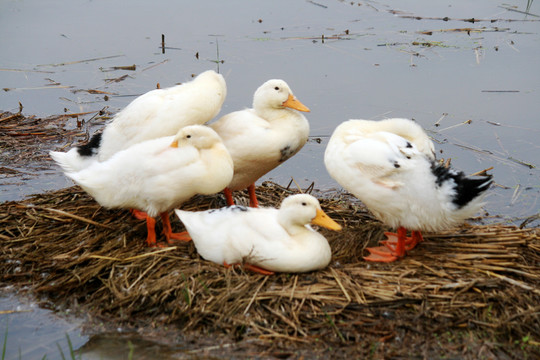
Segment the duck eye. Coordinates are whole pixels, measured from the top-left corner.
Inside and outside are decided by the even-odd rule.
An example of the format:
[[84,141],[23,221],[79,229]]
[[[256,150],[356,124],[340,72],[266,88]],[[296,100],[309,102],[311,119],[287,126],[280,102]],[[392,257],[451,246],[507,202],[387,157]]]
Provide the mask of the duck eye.
[[307,203],[306,202],[302,202],[302,206],[307,206]]
[[191,139],[191,134],[190,136],[189,134],[185,137],[189,139],[190,137]]
[[277,85],[274,89],[277,91],[281,90],[280,89]]

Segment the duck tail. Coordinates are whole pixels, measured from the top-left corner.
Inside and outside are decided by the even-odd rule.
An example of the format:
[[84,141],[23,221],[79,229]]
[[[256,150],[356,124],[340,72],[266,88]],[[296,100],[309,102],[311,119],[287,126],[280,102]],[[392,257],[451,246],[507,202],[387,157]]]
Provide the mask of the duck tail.
[[100,132],[95,134],[94,134],[88,143],[83,145],[77,146],[77,151],[81,157],[89,157],[97,155],[99,149],[101,144],[102,138],[102,133]]
[[101,133],[96,133],[87,144],[75,147],[67,152],[59,152],[53,151],[49,152],[52,159],[67,173],[72,173],[77,172],[87,167],[96,160],[101,141]]
[[451,169],[439,164],[432,166],[432,172],[436,177],[438,186],[442,186],[445,182],[453,182],[453,187],[455,191],[452,197],[452,202],[459,208],[463,208],[474,200],[482,196],[492,183],[492,175],[484,176],[480,178],[469,178],[462,172]]

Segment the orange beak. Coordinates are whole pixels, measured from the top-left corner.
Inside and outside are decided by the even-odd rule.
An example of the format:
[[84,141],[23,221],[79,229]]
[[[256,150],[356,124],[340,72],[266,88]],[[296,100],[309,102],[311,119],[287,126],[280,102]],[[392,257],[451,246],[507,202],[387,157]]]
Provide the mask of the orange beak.
[[316,217],[311,221],[312,224],[324,227],[328,229],[336,231],[340,231],[342,229],[341,225],[340,225],[330,218],[324,211],[317,209],[316,213]]
[[171,144],[170,147],[177,148],[178,148],[178,140],[174,140]]
[[304,105],[291,94],[289,94],[288,99],[284,102],[281,104],[285,107],[288,107],[299,111],[306,112],[310,112],[310,109]]

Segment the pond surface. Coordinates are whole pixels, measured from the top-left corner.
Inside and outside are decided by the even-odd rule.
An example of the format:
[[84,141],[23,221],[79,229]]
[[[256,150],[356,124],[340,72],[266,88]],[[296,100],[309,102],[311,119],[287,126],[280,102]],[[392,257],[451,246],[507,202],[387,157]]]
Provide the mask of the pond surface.
[[[312,139],[301,152],[262,179],[287,185],[292,177],[302,186],[314,185],[319,190],[333,190],[339,188],[325,171],[322,156],[329,136],[337,125],[351,118],[380,119],[391,117],[412,117],[429,131],[442,158],[452,158],[453,167],[472,173],[491,167],[496,182],[487,199],[486,211],[498,221],[512,221],[516,223],[540,211],[539,157],[540,115],[540,6],[538,2],[522,0],[488,1],[317,1],[135,1],[75,0],[69,1],[5,0],[0,3],[0,89],[0,110],[17,112],[21,102],[24,114],[42,116],[96,111],[105,108],[114,113],[126,106],[134,97],[155,88],[157,83],[164,87],[187,81],[194,75],[208,69],[218,69],[227,79],[228,95],[220,115],[250,106],[254,90],[269,78],[281,78],[287,81],[298,98],[312,110],[307,117],[310,122]],[[33,351],[32,359],[51,353],[32,344],[54,345],[69,333],[75,347],[81,346],[88,338],[71,335],[78,322],[54,320],[45,310],[34,308],[31,318],[19,313],[9,314],[8,358],[18,358],[18,349]],[[0,175],[0,201],[17,200],[28,194],[72,185],[54,166],[21,182]],[[2,298],[2,309],[21,307],[16,298]],[[109,94],[94,94],[87,90],[99,90]],[[136,70],[117,69],[134,65]],[[56,332],[56,327],[63,327],[61,336]],[[93,114],[80,117],[89,121]]]

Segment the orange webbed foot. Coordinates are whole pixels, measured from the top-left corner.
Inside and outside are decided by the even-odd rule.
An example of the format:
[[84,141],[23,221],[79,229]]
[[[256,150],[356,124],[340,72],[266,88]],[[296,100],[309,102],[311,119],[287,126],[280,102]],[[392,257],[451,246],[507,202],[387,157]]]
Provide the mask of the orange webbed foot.
[[136,209],[129,209],[129,211],[133,218],[140,220],[144,220],[148,217],[147,216],[146,212]]
[[182,231],[184,232],[176,233],[172,233],[165,234],[166,239],[168,244],[173,244],[176,242],[172,240],[174,240],[183,242],[187,242],[192,241],[192,239],[187,231]]
[[[423,241],[423,237],[419,231],[412,231],[411,237],[404,237],[405,251],[409,251],[415,248],[417,244]],[[399,234],[394,233],[390,232],[385,232],[386,240],[382,240],[380,243],[387,247],[391,250],[395,250],[398,243]]]
[[364,257],[364,260],[368,261],[377,262],[391,262],[395,261],[399,259],[399,257],[392,254],[392,251],[385,246],[380,246],[378,247],[366,248],[370,253],[370,255]]
[[367,248],[371,255],[363,258],[368,261],[379,262],[393,262],[406,255],[406,251],[410,250],[416,246],[418,240],[414,235],[411,239],[406,237],[407,231],[404,227],[399,227],[396,233],[385,232],[387,239],[380,242],[383,246]]
[[165,243],[161,243],[155,242],[157,243],[148,244],[148,247],[151,248],[168,248],[172,246],[171,244]]
[[192,240],[190,236],[186,231],[179,233],[173,233],[168,213],[165,212],[160,214],[162,220],[163,226],[163,234],[166,238],[166,242],[170,245],[174,245],[175,244],[174,240],[185,242],[188,242]]
[[246,263],[242,264],[237,263],[233,264],[228,264],[225,260],[223,264],[226,268],[237,265],[243,265],[244,268],[257,273],[264,275],[272,275],[276,274],[272,271],[267,270],[262,268],[255,265],[250,264]]
[[[395,249],[398,243],[398,235],[395,233],[387,232],[383,233],[387,236],[386,240],[379,241],[381,242],[379,243],[390,249],[395,251]],[[404,240],[405,250],[408,251],[413,249],[416,245],[412,238],[408,237],[407,236]]]
[[276,274],[272,271],[267,270],[262,268],[255,265],[249,264],[245,263],[247,264],[244,264],[244,268],[260,274],[265,275],[273,275]]

